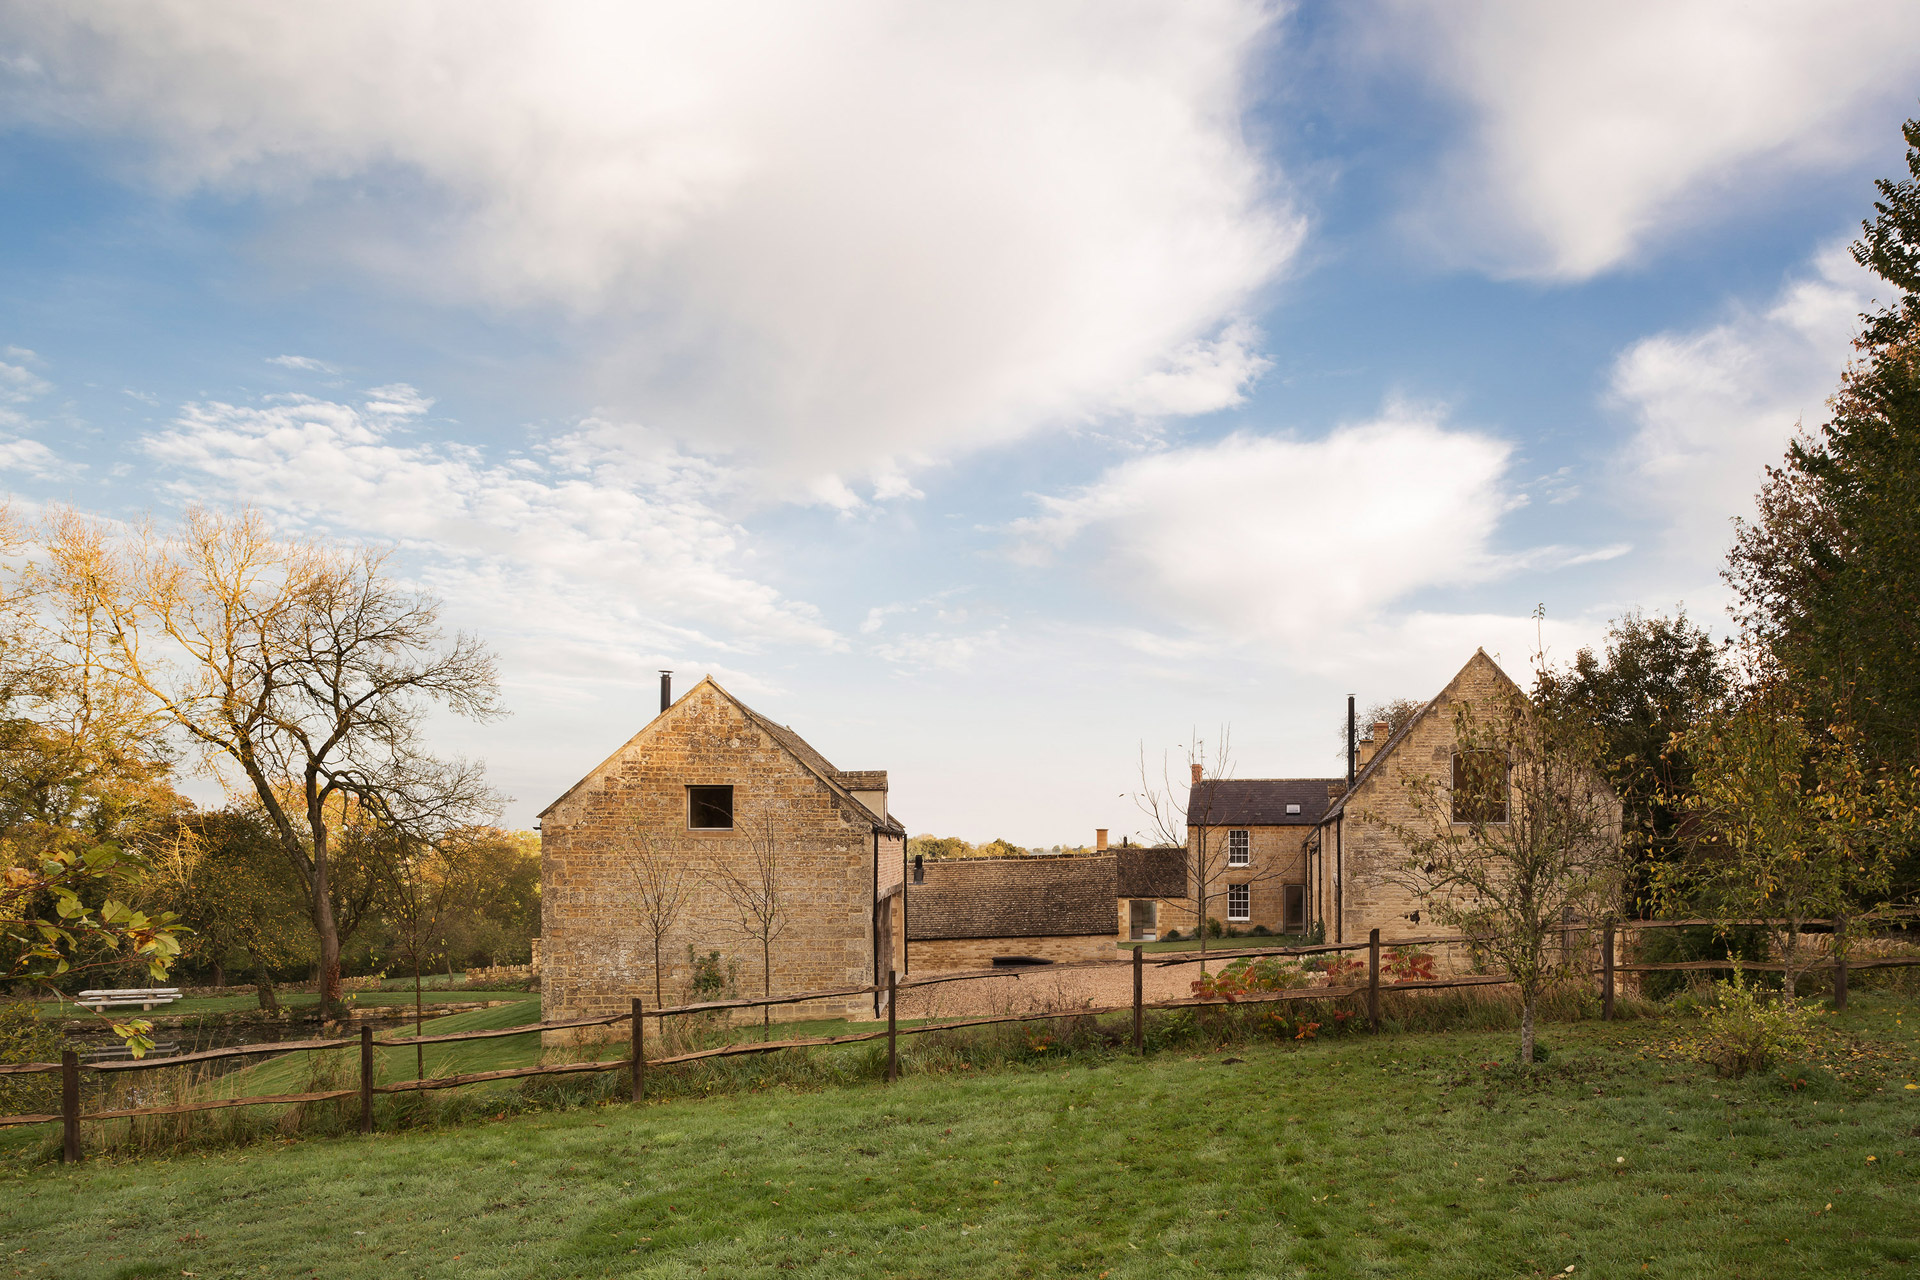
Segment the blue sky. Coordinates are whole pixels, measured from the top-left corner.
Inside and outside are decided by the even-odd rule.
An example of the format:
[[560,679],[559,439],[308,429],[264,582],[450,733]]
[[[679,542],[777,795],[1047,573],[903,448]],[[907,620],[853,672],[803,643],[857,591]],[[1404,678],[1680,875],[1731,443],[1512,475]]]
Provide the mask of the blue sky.
[[1537,633],[1562,660],[1626,609],[1675,607],[1722,627],[1728,530],[1798,422],[1817,425],[1871,288],[1845,253],[1920,95],[1920,10],[1911,5],[1453,3],[881,6],[137,6],[85,10],[27,1],[0,16],[0,479],[21,506],[63,502],[116,519],[252,501],[288,531],[392,545],[394,566],[500,651],[508,721],[443,727],[445,748],[484,757],[521,824],[651,716],[656,668],[714,677],[849,768],[889,768],[895,809],[913,829],[1049,844],[1138,829],[1139,764],[1229,727],[1239,776],[1334,773],[1343,697],[1430,696],[1479,644],[1523,674]]

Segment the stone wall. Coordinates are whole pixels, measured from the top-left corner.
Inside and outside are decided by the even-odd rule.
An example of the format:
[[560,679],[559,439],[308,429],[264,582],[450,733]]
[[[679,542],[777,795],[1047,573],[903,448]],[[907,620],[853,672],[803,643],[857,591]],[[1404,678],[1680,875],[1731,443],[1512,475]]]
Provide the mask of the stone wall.
[[[1313,875],[1316,917],[1327,922],[1327,942],[1360,942],[1376,927],[1386,945],[1396,938],[1430,935],[1449,931],[1431,918],[1431,907],[1407,880],[1410,845],[1395,827],[1418,831],[1432,830],[1435,815],[1422,805],[1416,786],[1421,779],[1431,781],[1441,802],[1451,794],[1455,706],[1467,701],[1482,715],[1493,715],[1516,687],[1484,652],[1478,652],[1390,751],[1358,779],[1340,827],[1341,856],[1337,859],[1333,823],[1323,826],[1320,859]],[[1336,912],[1335,869],[1343,863],[1344,884]],[[1464,954],[1442,958],[1464,964]]]
[[[1207,827],[1205,856],[1208,873],[1206,914],[1245,931],[1262,924],[1276,934],[1285,931],[1285,885],[1304,885],[1306,878],[1305,841],[1314,828],[1304,825]],[[1159,914],[1161,932],[1177,927],[1184,936],[1192,933],[1198,913],[1197,888],[1192,882],[1194,869],[1199,864],[1200,829],[1189,830],[1188,867],[1190,881],[1188,899],[1163,902]],[[1249,885],[1250,913],[1245,921],[1228,920],[1228,886],[1241,883]],[[1235,829],[1249,832],[1249,864],[1243,868],[1228,865],[1228,832]]]
[[[623,1012],[634,995],[656,1004],[656,989],[670,1005],[692,998],[688,946],[702,955],[718,951],[739,995],[762,994],[761,951],[721,887],[729,873],[746,877],[755,863],[755,845],[772,837],[787,913],[772,948],[773,992],[848,988],[874,982],[875,839],[870,820],[774,741],[711,681],[703,681],[542,816],[542,1019],[553,1021]],[[685,870],[697,884],[690,905],[663,940],[657,980],[651,938],[638,914],[634,862],[644,856],[644,834]],[[686,786],[725,785],[734,787],[734,828],[721,831],[688,829]],[[870,996],[791,1007],[784,1017],[872,1016]],[[903,857],[897,843],[883,838],[877,873],[882,889],[899,878]]]
[[1114,937],[1108,935],[1083,936],[1017,937],[970,939],[918,940],[911,943],[911,963],[914,974],[943,971],[992,968],[993,957],[1000,955],[1031,956],[1058,962],[1120,958]]

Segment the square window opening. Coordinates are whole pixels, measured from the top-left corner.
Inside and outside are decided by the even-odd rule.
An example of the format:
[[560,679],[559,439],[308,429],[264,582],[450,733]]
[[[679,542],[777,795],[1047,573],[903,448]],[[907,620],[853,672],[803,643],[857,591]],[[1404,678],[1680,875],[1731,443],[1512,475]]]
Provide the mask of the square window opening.
[[734,825],[734,788],[730,785],[691,785],[687,787],[688,803],[688,827],[697,830],[731,830]]
[[1491,749],[1455,751],[1452,757],[1452,821],[1458,823],[1504,824],[1508,817],[1509,765],[1505,752]]
[[1236,922],[1243,922],[1250,919],[1250,886],[1246,884],[1228,885],[1228,920]]
[[1250,832],[1245,830],[1233,830],[1228,833],[1228,866],[1243,867],[1250,864]]

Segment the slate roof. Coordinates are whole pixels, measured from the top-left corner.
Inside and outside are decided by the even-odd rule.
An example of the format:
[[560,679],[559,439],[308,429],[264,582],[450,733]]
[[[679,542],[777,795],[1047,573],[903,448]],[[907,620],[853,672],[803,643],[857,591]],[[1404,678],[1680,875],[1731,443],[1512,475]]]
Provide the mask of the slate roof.
[[[1189,823],[1224,826],[1316,825],[1332,803],[1328,785],[1343,783],[1342,778],[1312,778],[1304,779],[1231,779],[1203,780],[1190,791],[1187,813]],[[1289,804],[1297,804],[1300,812],[1291,814],[1286,811]]]
[[1122,846],[1110,849],[1116,861],[1116,891],[1119,898],[1181,899],[1188,896],[1187,851],[1179,846]]
[[982,938],[1111,935],[1117,934],[1116,859],[1110,855],[1084,857],[928,859],[924,864],[925,882],[906,884],[909,941]]

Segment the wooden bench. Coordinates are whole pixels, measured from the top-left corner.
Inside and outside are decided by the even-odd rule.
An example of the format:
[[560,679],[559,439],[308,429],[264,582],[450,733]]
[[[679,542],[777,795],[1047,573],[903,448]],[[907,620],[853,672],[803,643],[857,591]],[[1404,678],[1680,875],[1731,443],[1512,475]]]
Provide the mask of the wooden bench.
[[165,1005],[183,997],[179,988],[150,988],[144,989],[83,990],[75,1000],[76,1005],[98,1012],[106,1008],[138,1005],[142,1011],[149,1011],[157,1005]]

